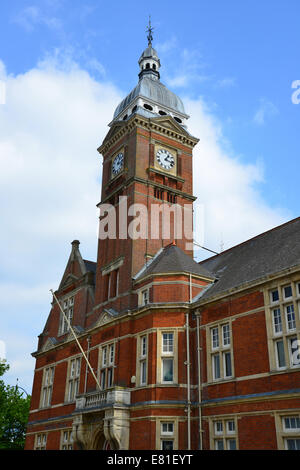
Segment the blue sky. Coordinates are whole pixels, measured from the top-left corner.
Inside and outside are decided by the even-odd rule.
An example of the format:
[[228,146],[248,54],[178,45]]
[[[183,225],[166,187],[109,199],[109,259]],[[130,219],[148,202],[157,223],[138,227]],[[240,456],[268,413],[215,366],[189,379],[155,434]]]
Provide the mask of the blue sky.
[[37,336],[42,330],[50,308],[49,289],[58,287],[74,239],[80,239],[83,258],[96,260],[97,238],[97,203],[100,197],[101,161],[96,151],[106,133],[116,105],[137,84],[138,58],[147,44],[145,31],[150,13],[154,30],[154,44],[161,61],[161,81],[182,98],[190,115],[190,131],[201,140],[195,151],[194,190],[205,210],[205,245],[215,250],[226,248],[299,215],[299,136],[300,106],[292,103],[292,82],[300,79],[299,56],[300,45],[299,28],[299,1],[213,0],[207,1],[153,1],[149,4],[135,1],[126,2],[51,0],[28,1],[14,0],[14,2],[2,1],[0,5],[0,81],[6,85],[6,102],[0,106],[0,179],[2,232],[0,236],[2,262],[0,268],[0,341],[5,342],[7,358],[12,367],[6,379],[13,385],[18,380],[30,393],[34,361],[29,354],[36,349]]

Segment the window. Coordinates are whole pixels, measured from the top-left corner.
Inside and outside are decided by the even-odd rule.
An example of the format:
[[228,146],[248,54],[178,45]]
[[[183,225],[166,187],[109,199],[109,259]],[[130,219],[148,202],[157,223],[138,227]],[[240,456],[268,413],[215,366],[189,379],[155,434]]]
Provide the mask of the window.
[[226,421],[227,433],[228,434],[234,434],[235,432],[235,421],[233,420],[228,420],[230,421]]
[[138,359],[137,364],[137,379],[138,377],[137,384],[140,385],[146,385],[147,381],[147,335],[144,335],[137,338],[138,343],[137,344],[137,355]]
[[[167,382],[173,382],[173,378],[174,374],[173,367],[174,362],[173,358],[166,357],[162,357],[162,381],[166,383]],[[162,336],[162,353],[165,355],[173,355],[174,347],[174,335],[175,334],[167,332],[169,333],[163,333]]]
[[68,298],[63,300],[62,307],[64,312],[64,316],[61,312],[59,330],[59,334],[64,334],[69,331],[69,322],[72,326],[73,316],[74,300],[74,296],[72,296]]
[[297,336],[293,336],[288,338],[289,356],[290,366],[293,367],[299,367],[300,365],[300,340],[298,340]]
[[223,364],[224,377],[231,377],[232,375],[231,358],[231,352],[224,352],[226,353],[223,353],[224,366]]
[[164,200],[164,193],[161,189],[155,188],[154,189],[154,198],[162,200]]
[[174,334],[172,333],[163,333],[162,338],[163,336],[163,349],[162,347],[163,353],[168,353],[172,354],[173,352],[173,346]]
[[219,331],[218,327],[211,329],[212,345],[212,349],[220,348],[219,347],[219,335],[218,331]]
[[138,305],[141,306],[145,306],[149,304],[150,302],[150,288],[148,287],[143,289],[138,292]]
[[78,357],[76,358],[71,360],[69,364],[69,374],[68,378],[67,397],[67,401],[74,401],[79,390],[80,372],[81,363],[81,359],[82,358]]
[[167,201],[172,204],[176,204],[177,198],[175,194],[168,192],[167,195]]
[[270,298],[272,303],[274,303],[279,301],[279,293],[278,289],[271,291],[270,294]]
[[277,415],[275,419],[276,425],[276,431],[278,435],[279,441],[279,449],[294,450],[300,450],[300,414],[294,412],[293,414],[285,415]]
[[41,402],[41,407],[46,407],[50,406],[51,402],[54,373],[54,366],[43,369],[44,370],[42,387]]
[[165,383],[169,382],[173,382],[173,359],[167,358],[168,359],[164,358],[162,360],[162,381]]
[[214,423],[215,433],[216,434],[223,434],[223,422],[221,421],[217,421]]
[[290,416],[288,417],[284,417],[283,420],[283,427],[284,431],[288,431],[289,432],[291,431],[296,432],[300,432],[300,416]]
[[220,355],[218,354],[216,354],[212,356],[213,364],[213,379],[216,380],[221,378],[220,360]]
[[100,360],[99,362],[101,367],[99,372],[100,376],[100,385],[102,390],[107,388],[111,388],[113,385],[114,374],[115,362],[115,343],[111,343],[100,348]]
[[[268,336],[268,342],[270,361],[270,366],[271,370],[282,370],[290,368],[300,367],[300,303],[298,295],[299,280],[296,283],[292,282],[288,285],[284,284],[265,292],[265,300],[270,299],[270,304],[266,306],[266,317]],[[276,301],[278,305],[272,307],[272,304]]]
[[119,294],[119,270],[118,268],[115,272],[115,296],[118,296]]
[[179,118],[175,116],[174,115],[174,119],[179,123],[182,123],[182,120]]
[[157,379],[158,383],[167,384],[171,384],[176,382],[177,378],[177,332],[163,331],[158,333],[158,348],[157,346],[158,360]]
[[35,444],[34,449],[37,450],[46,450],[47,436],[47,434],[43,433],[39,434],[37,434],[35,438]]
[[237,431],[236,422],[235,418],[224,418],[226,419],[210,420],[210,427],[211,431],[210,434],[211,438],[210,447],[211,449],[220,450],[237,450]]
[[285,306],[286,318],[287,326],[287,330],[295,330],[296,328],[295,314],[294,309],[294,305],[292,304]]
[[174,423],[172,422],[165,422],[161,423],[161,434],[164,435],[173,435],[174,431]]
[[73,441],[72,430],[65,430],[61,432],[61,450],[72,450],[73,448]]
[[161,450],[172,450],[174,449],[175,429],[174,422],[172,421],[169,421],[165,422],[161,422],[160,436],[161,440],[161,447],[160,445]]
[[149,289],[146,289],[142,291],[142,305],[147,305],[149,302]]
[[110,273],[106,275],[105,280],[105,299],[103,300],[108,300],[111,296],[111,273]]
[[208,348],[209,374],[209,379],[214,381],[229,378],[233,376],[233,365],[232,363],[233,353],[231,337],[231,324],[227,322],[210,328],[210,347]]
[[300,438],[296,439],[287,439],[285,440],[286,444],[286,449],[289,450],[300,450]]
[[283,293],[284,299],[286,299],[292,297],[292,288],[290,284],[289,286],[287,286],[283,287]]
[[272,311],[273,318],[273,322],[274,332],[275,334],[283,332],[282,331],[282,324],[281,313],[280,308],[277,308]]
[[275,343],[276,351],[277,368],[284,368],[286,367],[285,356],[284,348],[284,344],[283,340],[280,340]]
[[222,334],[223,340],[223,346],[229,346],[230,344],[230,332],[229,323],[226,324],[222,326],[222,330],[223,336]]

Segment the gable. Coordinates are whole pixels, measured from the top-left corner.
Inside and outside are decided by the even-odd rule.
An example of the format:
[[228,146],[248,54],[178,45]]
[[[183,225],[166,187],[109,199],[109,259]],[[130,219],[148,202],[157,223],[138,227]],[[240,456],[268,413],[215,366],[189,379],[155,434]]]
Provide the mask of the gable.
[[72,243],[72,249],[62,278],[59,286],[59,290],[71,284],[75,281],[81,278],[87,271],[85,263],[83,259],[79,250],[79,246],[80,242],[75,239]]

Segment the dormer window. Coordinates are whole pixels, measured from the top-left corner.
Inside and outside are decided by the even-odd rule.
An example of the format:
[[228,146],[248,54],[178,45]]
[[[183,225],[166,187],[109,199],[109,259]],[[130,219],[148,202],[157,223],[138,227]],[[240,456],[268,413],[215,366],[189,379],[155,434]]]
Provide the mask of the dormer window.
[[145,306],[149,304],[150,300],[150,290],[149,288],[145,288],[140,291],[138,297],[138,302],[139,306]]
[[68,332],[70,328],[69,329],[69,324],[72,324],[73,318],[74,297],[75,296],[71,296],[63,300],[62,309],[63,307],[64,315],[61,313],[59,329],[59,334],[64,334]]
[[174,119],[179,123],[182,123],[182,120],[179,118],[175,116],[174,115]]

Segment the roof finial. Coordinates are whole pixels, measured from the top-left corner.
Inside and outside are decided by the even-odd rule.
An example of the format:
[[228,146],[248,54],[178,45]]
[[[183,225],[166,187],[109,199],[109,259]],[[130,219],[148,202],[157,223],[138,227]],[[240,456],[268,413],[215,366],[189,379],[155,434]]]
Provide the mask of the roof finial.
[[151,17],[149,14],[149,25],[147,27],[146,32],[148,32],[147,38],[148,40],[148,46],[152,46],[153,35],[152,34],[154,29],[151,25]]

